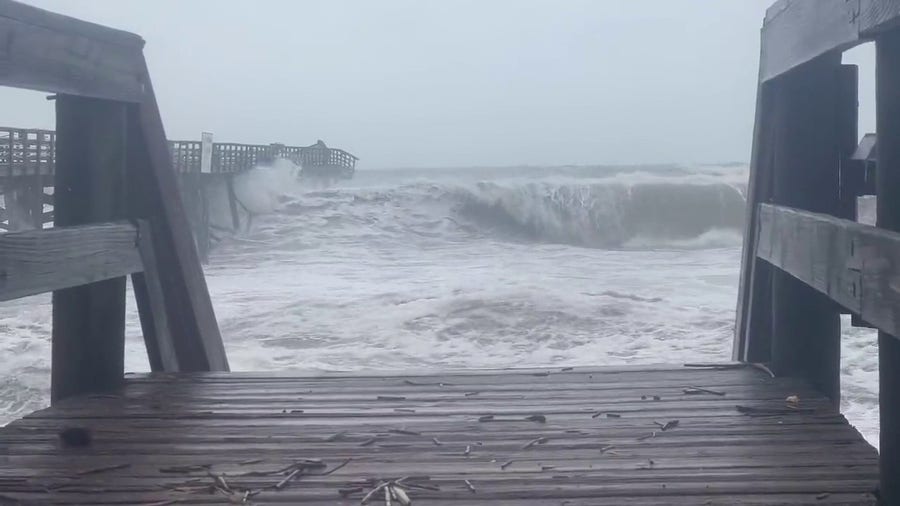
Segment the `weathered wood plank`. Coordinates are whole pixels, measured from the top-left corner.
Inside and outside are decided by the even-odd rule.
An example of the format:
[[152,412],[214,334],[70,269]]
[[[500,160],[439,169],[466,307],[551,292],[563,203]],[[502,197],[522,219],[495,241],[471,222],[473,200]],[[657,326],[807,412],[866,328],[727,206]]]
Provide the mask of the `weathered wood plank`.
[[900,4],[893,0],[780,0],[767,10],[762,33],[762,49],[760,82],[768,81],[826,53],[839,53],[865,41],[878,34],[896,28],[900,23]]
[[848,309],[859,314],[866,321],[886,332],[896,335],[900,334],[900,292],[892,283],[900,267],[900,234],[890,231],[820,214],[761,203],[758,255],[769,262],[826,295]]
[[[843,128],[838,122],[839,101],[841,94],[838,84],[841,70],[840,54],[826,54],[802,65],[772,84],[776,89],[777,123],[773,126],[775,138],[772,203],[833,215],[840,212],[840,165],[839,136]],[[771,364],[775,374],[804,376],[837,404],[840,397],[840,331],[839,308],[825,296],[784,272],[776,271],[772,273],[771,296]]]
[[[869,256],[870,243],[862,243],[863,265],[861,270],[863,303],[862,319],[878,327],[879,367],[880,444],[881,496],[885,504],[900,504],[900,483],[897,479],[900,474],[900,340],[900,326],[900,302],[897,270],[900,266],[900,246],[894,243],[892,248],[874,252]],[[879,37],[876,42],[876,119],[878,142],[876,181],[877,200],[876,207],[876,226],[892,231],[883,233],[896,241],[900,227],[900,32],[894,30]],[[879,311],[870,317],[866,312],[867,301],[877,297]],[[879,277],[871,279],[867,267],[874,262],[882,268],[876,273]],[[883,241],[878,247],[887,248]],[[894,325],[884,325],[888,321]]]
[[859,131],[858,118],[859,114],[858,69],[857,65],[841,65],[838,81],[839,93],[837,108],[839,131],[837,136],[838,148],[840,155],[840,211],[836,216],[853,221],[857,221],[857,197],[862,194],[864,183],[865,172],[852,157],[858,146],[859,138]]
[[864,42],[872,37],[900,26],[900,5],[894,0],[780,0],[767,10],[762,33],[762,51],[760,81],[764,82],[779,76],[803,64],[829,52],[838,53]]
[[[411,499],[421,504],[786,504],[876,504],[871,492],[877,480],[877,454],[822,396],[801,379],[771,377],[753,368],[711,370],[656,366],[629,367],[457,372],[429,376],[398,373],[304,377],[247,373],[154,374],[130,379],[116,394],[75,397],[0,429],[0,497],[43,503],[138,504],[176,500],[196,504],[222,504],[229,494],[207,492],[219,473],[233,490],[264,490],[254,497],[254,504],[357,504],[378,480],[424,474],[433,489],[410,488]],[[89,427],[94,437],[89,449],[61,449],[56,432],[63,426]],[[301,458],[321,459],[324,467],[276,489],[286,475],[274,473]],[[686,385],[721,385],[724,395],[697,396],[683,392]],[[737,405],[775,410],[779,413],[753,417],[737,409]],[[611,406],[618,417],[593,417],[596,407]],[[800,404],[790,409],[784,397],[799,394]],[[467,396],[468,385],[481,385],[485,392]],[[524,414],[544,413],[543,420],[524,420]],[[363,488],[342,498],[337,489]],[[390,396],[377,399],[378,389],[389,387]],[[282,413],[286,403],[305,412]],[[663,431],[660,426],[675,419],[680,422]],[[645,394],[662,392],[658,401]],[[185,493],[193,485],[204,490]]]
[[861,34],[867,37],[871,37],[883,32],[897,28],[900,23],[900,4],[894,0],[861,0],[858,14]]
[[146,66],[142,61],[146,89],[144,100],[129,111],[129,138],[133,140],[129,147],[130,186],[131,218],[146,219],[150,224],[160,283],[164,294],[169,331],[176,348],[180,371],[228,370],[228,363],[221,337],[185,212],[185,206],[180,198],[171,198],[178,195],[178,189],[164,130]]
[[138,220],[139,248],[143,268],[142,272],[133,273],[131,278],[139,313],[144,341],[152,371],[165,371],[176,372],[180,370],[175,344],[172,340],[168,318],[166,311],[164,292],[160,283],[158,266],[153,245],[151,226],[146,221]]
[[4,234],[0,235],[0,300],[9,300],[109,279],[140,271],[142,266],[137,246],[137,230],[132,224],[122,222],[57,228]]
[[0,5],[0,85],[44,91],[118,100],[139,101],[143,94],[140,70],[143,41],[137,36],[77,20],[7,0],[1,0]]
[[[57,158],[55,180],[55,218],[57,226],[69,226],[124,219],[124,195],[126,107],[124,103],[61,94],[56,100],[57,134]],[[77,394],[111,389],[122,383],[124,371],[125,272],[118,277],[80,286],[58,290],[53,293],[51,399],[55,401]],[[135,251],[133,243],[128,255],[133,259]]]
[[8,0],[1,0],[0,5],[0,17],[14,19],[21,22],[55,31],[83,37],[100,42],[120,45],[143,46],[143,40],[136,34],[81,20],[42,9],[19,2]]
[[760,83],[758,88],[747,196],[743,242],[732,359],[737,361],[766,362],[771,358],[771,307],[770,303],[771,285],[771,270],[768,264],[758,261],[756,256],[757,204],[771,200],[775,145],[774,128],[776,117],[775,89],[772,83]]
[[[767,81],[829,52],[840,52],[859,43],[859,1],[833,0],[781,0],[768,9],[762,31],[762,45],[760,82]],[[865,5],[871,2],[864,0]]]

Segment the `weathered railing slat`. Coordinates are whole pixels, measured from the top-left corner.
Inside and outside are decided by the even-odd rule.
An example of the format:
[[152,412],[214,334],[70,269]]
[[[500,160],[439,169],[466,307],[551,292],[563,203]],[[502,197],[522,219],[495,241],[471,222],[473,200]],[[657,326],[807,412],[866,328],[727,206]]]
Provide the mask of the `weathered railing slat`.
[[768,81],[826,53],[843,51],[864,42],[873,35],[900,24],[900,3],[894,0],[780,0],[767,10],[763,30],[760,81]]
[[900,263],[900,234],[870,226],[821,214],[767,204],[759,204],[757,256],[830,297],[834,301],[857,314],[868,323],[889,334],[900,335]]
[[143,84],[140,80],[139,59],[142,53],[143,40],[136,35],[65,17],[5,0],[0,0],[0,85],[25,88],[50,92],[136,102],[143,94]]
[[8,300],[128,275],[143,270],[137,242],[138,234],[137,228],[128,223],[108,223],[102,224],[57,228],[0,234],[0,300]]
[[[303,166],[337,166],[353,170],[358,158],[345,150],[333,148],[287,146],[280,144],[261,145],[230,143],[212,143],[212,149],[209,173],[230,174],[249,170],[260,164],[276,158],[285,158]],[[17,177],[29,175],[52,175],[55,170],[55,153],[56,133],[51,130],[0,127],[0,177]],[[182,140],[170,140],[168,144],[174,170],[179,173],[201,173],[202,141]]]

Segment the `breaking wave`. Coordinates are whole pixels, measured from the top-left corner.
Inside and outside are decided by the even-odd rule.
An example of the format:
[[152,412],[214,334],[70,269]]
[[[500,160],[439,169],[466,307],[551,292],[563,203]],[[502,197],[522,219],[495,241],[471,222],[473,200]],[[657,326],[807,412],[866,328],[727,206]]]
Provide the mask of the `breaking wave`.
[[358,225],[362,235],[401,236],[408,234],[419,236],[451,235],[455,238],[476,236],[510,240],[566,244],[606,249],[705,248],[739,245],[745,207],[743,187],[725,182],[690,183],[675,181],[626,183],[619,181],[527,181],[508,180],[500,182],[442,183],[410,183],[388,188],[350,188],[308,192],[297,196],[283,211],[317,221],[329,227]]

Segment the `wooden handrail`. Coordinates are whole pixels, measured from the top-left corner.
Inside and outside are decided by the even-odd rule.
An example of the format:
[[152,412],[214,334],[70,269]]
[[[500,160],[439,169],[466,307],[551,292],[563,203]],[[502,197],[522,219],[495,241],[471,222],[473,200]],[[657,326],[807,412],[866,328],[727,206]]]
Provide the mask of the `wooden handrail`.
[[894,336],[900,336],[900,287],[895,283],[900,277],[900,233],[894,232],[823,214],[769,204],[759,204],[756,256],[815,289],[877,328]]
[[779,0],[767,10],[762,33],[762,44],[760,64],[760,81],[764,82],[779,76],[827,53],[844,51],[869,40],[877,34],[894,27],[900,22],[900,3],[895,0]]
[[139,102],[145,94],[145,85],[142,81],[143,40],[137,35],[70,18],[8,0],[0,0],[0,43],[0,85],[51,92],[131,102]]
[[[136,35],[71,18],[8,0],[0,0],[0,85],[56,93],[56,135],[43,131],[36,151],[10,137],[6,143],[6,162],[11,176],[44,174],[16,174],[16,160],[36,160],[42,171],[47,158],[52,163],[54,220],[60,229],[4,235],[7,268],[5,278],[7,298],[53,288],[51,403],[79,394],[114,388],[122,382],[124,371],[125,273],[131,272],[134,291],[153,370],[228,371],[228,362],[181,198],[173,160],[143,52],[144,41]],[[135,272],[140,255],[133,225],[99,225],[95,223],[122,219],[139,221],[154,238],[143,257],[155,259],[154,274]],[[33,258],[38,244],[46,257]],[[48,137],[51,153],[44,150],[44,134]],[[193,156],[186,148],[183,157]]]
[[[295,163],[316,166],[332,165],[353,169],[358,158],[343,149],[293,146],[277,144],[262,145],[239,143],[217,143],[213,142],[210,173],[229,174],[249,170],[260,163],[279,157],[287,158]],[[9,177],[38,174],[52,175],[55,168],[55,146],[56,134],[53,130],[0,127],[0,177]],[[169,140],[168,144],[174,169],[179,173],[201,173],[202,142],[195,140]]]
[[126,222],[119,222],[0,234],[0,300],[9,300],[128,275],[143,270],[139,247],[139,235],[136,226]]

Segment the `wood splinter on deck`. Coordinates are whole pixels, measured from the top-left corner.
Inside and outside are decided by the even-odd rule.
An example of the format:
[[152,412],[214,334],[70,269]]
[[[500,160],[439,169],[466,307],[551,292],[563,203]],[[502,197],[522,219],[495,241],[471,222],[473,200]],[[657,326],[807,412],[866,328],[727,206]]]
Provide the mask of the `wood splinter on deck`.
[[727,394],[724,392],[695,386],[691,386],[684,389],[683,392],[686,395],[709,394],[719,396],[724,396]]
[[536,445],[546,444],[545,443],[549,440],[545,437],[539,437],[535,439],[530,441],[524,445],[522,447],[523,450],[528,449]]
[[78,476],[103,473],[109,471],[127,468],[131,466],[129,462],[120,464],[105,466],[83,470],[76,473]]

